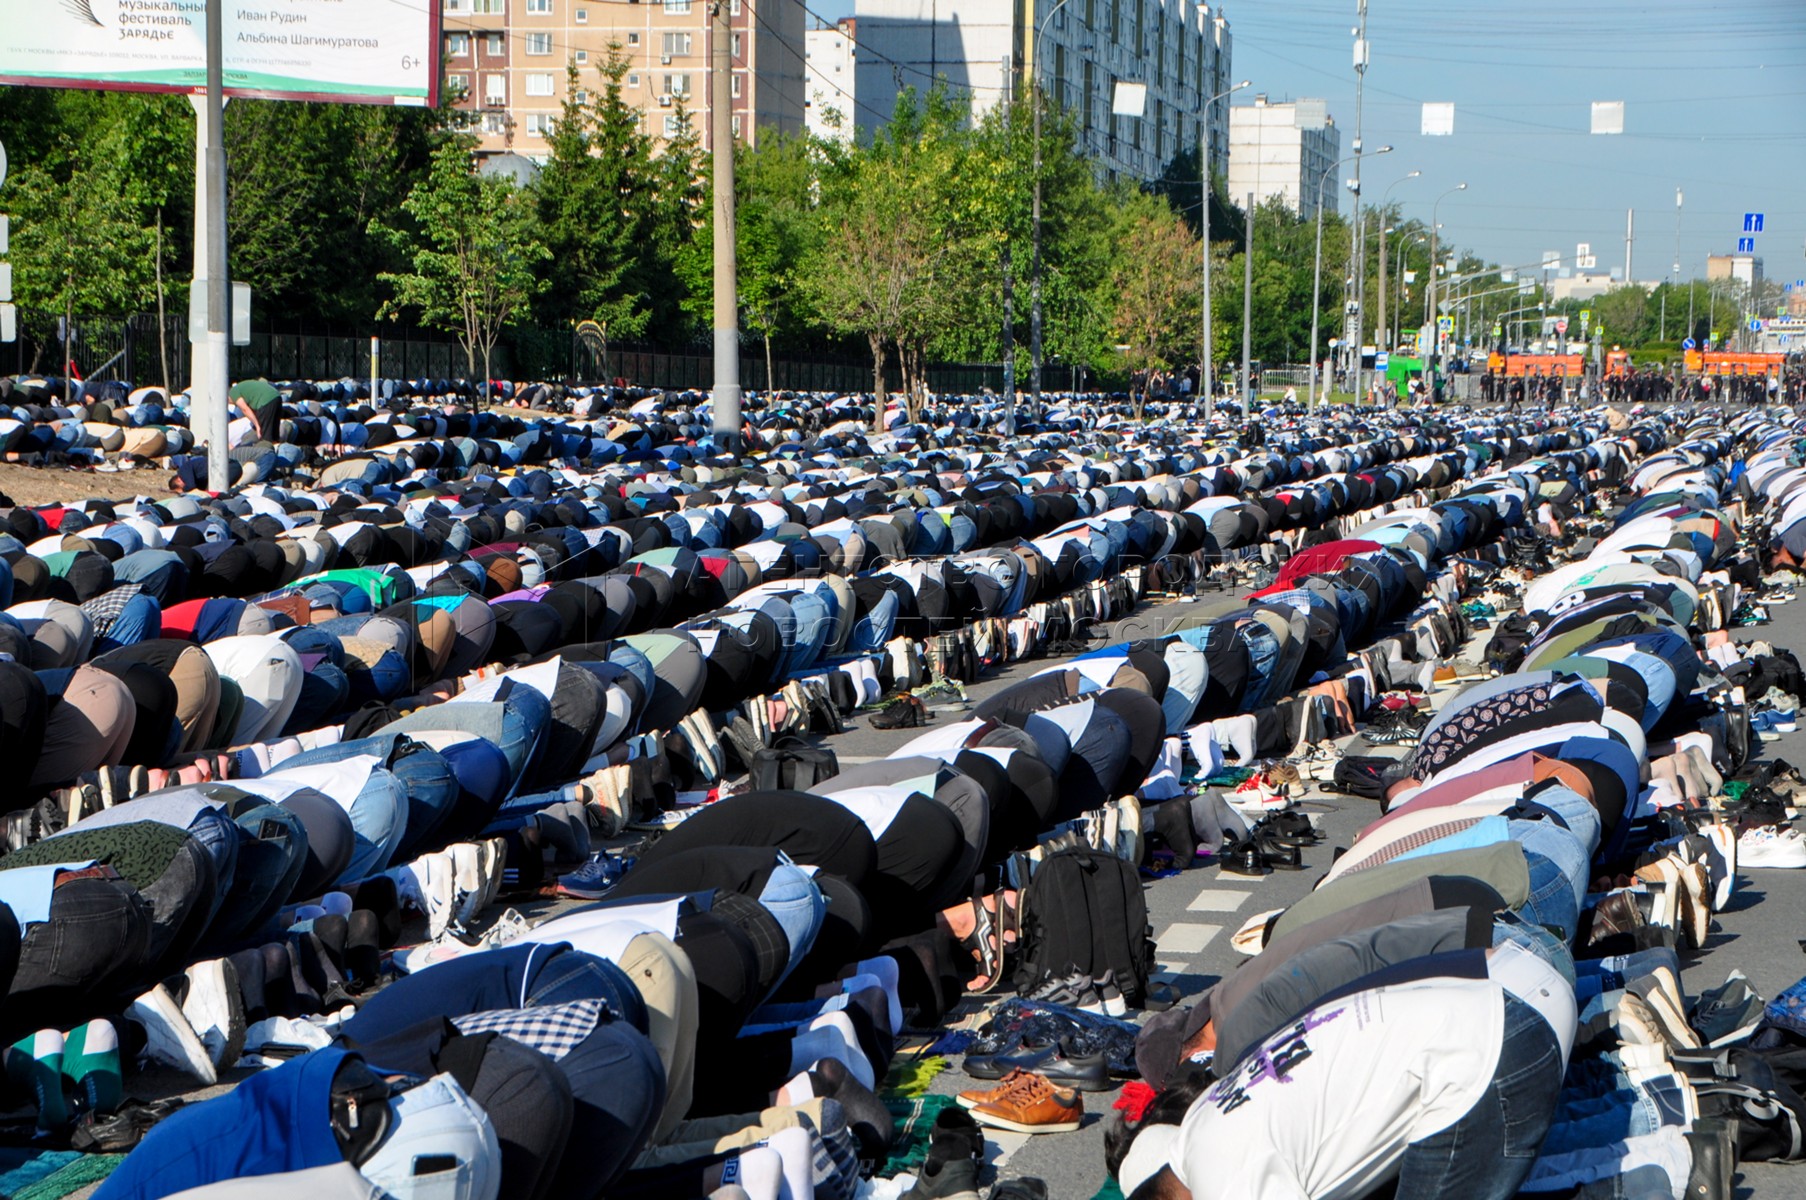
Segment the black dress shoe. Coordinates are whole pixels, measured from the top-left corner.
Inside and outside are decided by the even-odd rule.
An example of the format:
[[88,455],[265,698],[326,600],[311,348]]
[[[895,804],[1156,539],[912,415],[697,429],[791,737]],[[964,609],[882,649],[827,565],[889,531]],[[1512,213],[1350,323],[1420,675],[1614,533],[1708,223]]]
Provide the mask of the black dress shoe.
[[964,1071],[974,1078],[988,1080],[1000,1079],[1017,1069],[1039,1073],[1056,1086],[1075,1088],[1082,1091],[1109,1091],[1114,1086],[1110,1080],[1107,1058],[1103,1053],[1072,1054],[1072,1044],[1068,1041],[1057,1045],[1026,1048],[1009,1055],[968,1056],[964,1063]]
[[1271,873],[1272,868],[1261,851],[1259,844],[1251,840],[1224,844],[1219,866],[1223,872],[1253,877],[1264,876]]

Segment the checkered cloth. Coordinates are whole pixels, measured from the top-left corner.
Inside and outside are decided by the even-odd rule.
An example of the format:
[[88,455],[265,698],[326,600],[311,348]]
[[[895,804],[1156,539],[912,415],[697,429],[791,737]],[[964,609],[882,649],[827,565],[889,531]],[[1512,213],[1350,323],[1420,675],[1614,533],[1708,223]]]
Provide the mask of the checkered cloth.
[[104,636],[122,613],[126,605],[142,591],[142,585],[135,583],[119,583],[108,591],[81,604],[80,609],[89,618],[95,637]]
[[454,1018],[454,1024],[463,1034],[494,1033],[511,1038],[543,1053],[554,1060],[561,1059],[593,1032],[608,1006],[602,999],[586,999],[557,1005],[511,1010],[495,1010]]
[[719,891],[715,894],[710,910],[712,914],[743,932],[751,942],[755,951],[759,980],[778,980],[789,961],[790,948],[787,936],[778,921],[755,900],[738,893]]

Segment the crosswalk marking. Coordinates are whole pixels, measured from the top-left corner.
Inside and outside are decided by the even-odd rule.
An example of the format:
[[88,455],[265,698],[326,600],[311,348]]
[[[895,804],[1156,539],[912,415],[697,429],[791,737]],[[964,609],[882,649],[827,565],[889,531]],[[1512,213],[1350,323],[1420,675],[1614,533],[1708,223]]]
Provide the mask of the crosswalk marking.
[[1000,1171],[1014,1154],[1030,1140],[1031,1135],[1018,1132],[987,1128],[983,1130],[986,1141],[987,1161]]
[[1200,892],[1188,906],[1188,910],[1194,912],[1233,912],[1239,909],[1248,897],[1246,892],[1205,890]]
[[1220,925],[1186,922],[1179,922],[1171,926],[1157,938],[1157,943],[1162,950],[1179,955],[1189,955],[1201,952],[1221,929]]

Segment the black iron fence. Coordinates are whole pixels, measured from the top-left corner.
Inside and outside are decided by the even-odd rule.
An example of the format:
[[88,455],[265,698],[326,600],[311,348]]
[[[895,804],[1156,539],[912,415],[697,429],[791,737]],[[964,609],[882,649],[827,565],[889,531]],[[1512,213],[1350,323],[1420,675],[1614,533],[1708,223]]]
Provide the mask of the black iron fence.
[[[58,314],[20,311],[17,345],[0,348],[0,372],[64,374],[66,357],[83,379],[183,388],[191,375],[186,315],[78,318],[69,330]],[[635,343],[610,343],[603,349],[568,330],[524,328],[507,331],[491,359],[491,374],[497,379],[607,381],[621,379],[631,385],[672,389],[707,389],[714,373],[712,350],[707,344],[677,348]],[[252,332],[249,344],[231,348],[233,378],[307,379],[366,378],[370,373],[370,334],[268,330]],[[871,363],[864,356],[775,353],[768,364],[758,342],[742,344],[740,379],[746,389],[860,393],[871,388]],[[442,335],[390,328],[381,332],[379,374],[394,378],[460,379],[470,375],[462,346]],[[927,371],[933,391],[958,394],[1002,389],[1002,364],[932,364]],[[1061,364],[1043,369],[1048,390],[1071,387],[1071,372]],[[887,385],[895,390],[901,383],[893,360],[887,373]]]

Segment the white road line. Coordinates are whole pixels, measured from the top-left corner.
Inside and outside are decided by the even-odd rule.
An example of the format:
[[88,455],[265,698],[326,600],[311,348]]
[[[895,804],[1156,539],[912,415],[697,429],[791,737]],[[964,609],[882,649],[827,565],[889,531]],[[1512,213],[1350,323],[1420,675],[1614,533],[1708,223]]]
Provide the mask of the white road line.
[[1235,912],[1248,898],[1248,893],[1241,891],[1228,891],[1206,890],[1199,893],[1188,906],[1188,911],[1197,912]]
[[1157,944],[1162,950],[1179,955],[1189,955],[1201,952],[1221,929],[1220,925],[1186,922],[1180,922],[1171,926],[1157,938]]
[[1029,1141],[1032,1135],[1017,1132],[985,1128],[983,1132],[986,1139],[987,1161],[1000,1171],[1014,1154]]

